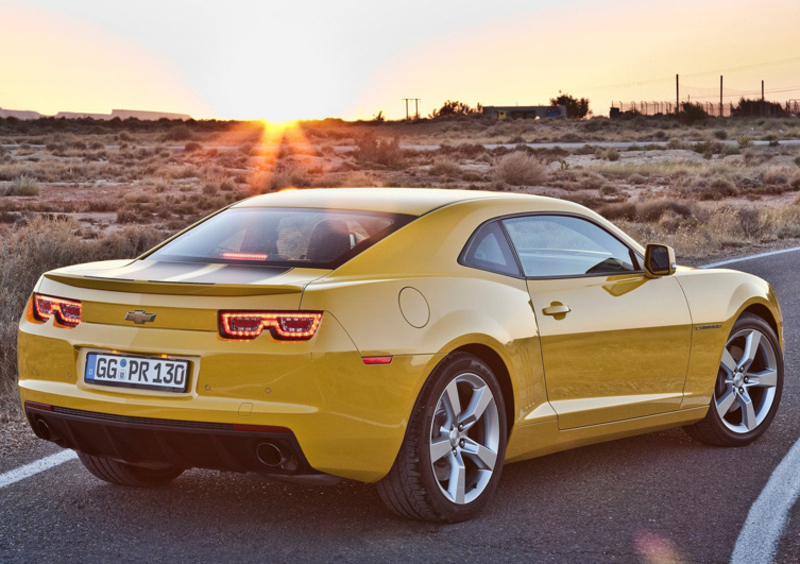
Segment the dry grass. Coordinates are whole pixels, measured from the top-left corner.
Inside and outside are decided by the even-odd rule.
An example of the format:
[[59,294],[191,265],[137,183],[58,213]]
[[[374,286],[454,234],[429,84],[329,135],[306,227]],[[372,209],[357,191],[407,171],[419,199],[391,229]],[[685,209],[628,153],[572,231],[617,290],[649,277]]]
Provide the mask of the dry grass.
[[501,158],[495,167],[495,174],[498,181],[515,186],[540,186],[545,184],[550,176],[547,164],[539,158],[521,151],[516,151]]

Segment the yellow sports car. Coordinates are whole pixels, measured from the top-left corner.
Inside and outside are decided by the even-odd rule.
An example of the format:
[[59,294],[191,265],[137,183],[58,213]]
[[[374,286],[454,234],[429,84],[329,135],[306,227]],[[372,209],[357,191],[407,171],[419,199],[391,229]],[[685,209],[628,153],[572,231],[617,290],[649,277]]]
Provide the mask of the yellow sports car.
[[248,199],[212,215],[135,260],[102,261],[53,270],[39,279],[19,325],[19,386],[26,416],[37,436],[77,451],[88,471],[108,482],[131,486],[162,486],[192,467],[261,473],[286,480],[325,483],[345,478],[375,483],[391,511],[412,518],[451,523],[470,518],[488,502],[504,464],[578,446],[681,425],[695,438],[714,445],[741,446],[759,437],[769,427],[780,402],[783,377],[782,315],[775,294],[764,280],[741,272],[676,267],[672,248],[662,245],[641,246],[596,213],[573,203],[544,197],[477,191],[373,188],[287,191]]

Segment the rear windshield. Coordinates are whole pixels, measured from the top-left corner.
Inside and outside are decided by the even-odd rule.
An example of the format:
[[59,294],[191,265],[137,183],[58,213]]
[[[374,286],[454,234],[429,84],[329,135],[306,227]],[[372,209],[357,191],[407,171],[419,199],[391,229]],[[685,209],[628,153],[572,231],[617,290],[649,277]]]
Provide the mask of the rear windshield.
[[214,216],[165,245],[145,258],[154,260],[204,262],[280,266],[294,266],[324,268],[335,268],[412,220],[413,216],[361,211],[295,208],[232,208]]

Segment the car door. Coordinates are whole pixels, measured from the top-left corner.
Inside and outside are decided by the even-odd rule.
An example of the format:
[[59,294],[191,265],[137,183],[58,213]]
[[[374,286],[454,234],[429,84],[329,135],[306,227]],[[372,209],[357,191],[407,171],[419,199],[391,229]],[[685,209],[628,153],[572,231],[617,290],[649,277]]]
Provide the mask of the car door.
[[503,223],[523,269],[539,329],[548,399],[558,415],[559,428],[566,429],[619,421],[677,410],[681,404],[690,351],[691,321],[687,303],[675,277],[647,278],[641,267],[641,258],[620,240],[598,224],[585,218],[571,215],[538,214],[504,219]]

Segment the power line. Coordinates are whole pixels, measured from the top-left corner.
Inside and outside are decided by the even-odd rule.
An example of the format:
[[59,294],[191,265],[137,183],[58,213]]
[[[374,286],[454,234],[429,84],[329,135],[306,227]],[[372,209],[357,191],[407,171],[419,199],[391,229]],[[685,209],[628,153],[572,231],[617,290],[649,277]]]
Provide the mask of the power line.
[[[734,67],[723,69],[719,69],[683,75],[681,78],[696,78],[723,73],[736,72],[783,65],[800,62],[800,56],[790,58]],[[601,86],[594,86],[584,87],[579,90],[598,90],[629,87],[671,82],[673,77],[665,77],[663,78],[657,78],[613,84]]]

